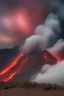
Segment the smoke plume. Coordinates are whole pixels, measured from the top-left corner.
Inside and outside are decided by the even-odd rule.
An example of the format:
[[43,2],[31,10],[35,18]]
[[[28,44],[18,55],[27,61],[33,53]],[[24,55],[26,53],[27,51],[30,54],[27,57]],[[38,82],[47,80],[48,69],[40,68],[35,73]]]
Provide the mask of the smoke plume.
[[[31,82],[37,82],[37,83],[46,83],[47,84],[47,83],[50,83],[50,84],[55,84],[55,83],[59,85],[62,85],[63,86],[64,85],[64,61],[59,62],[56,65],[53,65],[53,66],[47,66],[47,68],[46,68],[46,65],[44,65],[45,69],[42,68],[41,72],[39,73],[33,78],[33,80],[31,80]],[[44,70],[44,73],[43,70]],[[47,70],[46,69],[47,69]]]
[[39,50],[43,51],[48,48],[52,46],[57,40],[57,37],[61,31],[60,26],[60,24],[57,16],[51,13],[50,15],[49,13],[49,15],[44,23],[44,24],[37,26],[35,30],[35,35],[32,36],[26,39],[25,43],[22,49],[25,53],[29,53],[35,49],[39,49]]
[[[64,58],[63,51],[64,53],[64,40],[62,39],[61,39],[57,41],[57,38],[58,36],[61,32],[60,25],[57,15],[51,14],[49,14],[49,15],[44,23],[45,24],[40,25],[37,27],[36,27],[35,31],[35,35],[32,36],[26,39],[25,43],[22,49],[25,53],[29,53],[35,49],[38,49],[42,51],[47,50],[51,53],[51,54],[60,56],[62,59],[63,60]],[[43,83],[48,83],[55,84],[55,83],[59,85],[64,85],[64,76],[63,78],[64,72],[64,61],[60,61],[62,62],[58,61],[57,64],[52,65],[46,64],[44,66],[39,73],[35,76],[36,75],[32,76],[32,77],[30,81],[32,82]]]
[[[48,83],[55,84],[56,82],[56,84],[64,86],[64,60],[61,61],[60,63],[58,60],[57,64],[52,65],[46,64],[45,64],[39,73],[30,80],[31,82],[44,83]],[[51,53],[57,55],[58,55],[63,58],[62,59],[64,59],[64,54],[63,56],[64,50],[64,42],[61,38],[60,41],[59,39],[55,45],[54,43],[54,46],[48,49],[47,50]]]
[[64,40],[62,39],[61,39],[57,41],[55,45],[54,43],[54,46],[51,46],[53,47],[46,49],[51,53],[61,57],[63,60],[64,58],[64,53],[63,55],[64,51]]

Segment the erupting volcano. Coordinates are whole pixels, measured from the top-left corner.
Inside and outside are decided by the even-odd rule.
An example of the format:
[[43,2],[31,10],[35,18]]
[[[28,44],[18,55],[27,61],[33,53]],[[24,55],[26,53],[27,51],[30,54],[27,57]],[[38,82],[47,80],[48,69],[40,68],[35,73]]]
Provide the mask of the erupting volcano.
[[[45,50],[44,52],[40,51],[34,51],[29,54],[25,54],[21,52],[21,53],[14,58],[11,62],[12,63],[6,64],[8,65],[4,68],[0,70],[0,81],[2,81],[6,82],[12,79],[15,80],[13,79],[17,77],[18,74],[18,81],[20,77],[22,80],[26,80],[30,79],[30,75],[31,76],[35,73],[39,71],[42,67],[43,65],[47,63],[48,64],[56,64],[58,60],[59,61],[61,60],[56,58],[59,58],[56,56],[53,55],[55,54],[52,54]],[[9,50],[11,50],[10,48]]]

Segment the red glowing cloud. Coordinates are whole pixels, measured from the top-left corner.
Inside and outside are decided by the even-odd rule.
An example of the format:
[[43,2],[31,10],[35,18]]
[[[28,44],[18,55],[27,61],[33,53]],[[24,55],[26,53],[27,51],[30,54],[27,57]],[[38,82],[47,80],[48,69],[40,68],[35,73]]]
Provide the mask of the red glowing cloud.
[[2,17],[3,26],[7,29],[12,31],[17,30],[21,30],[23,32],[29,32],[31,27],[30,24],[31,23],[30,20],[29,15],[27,11],[23,9],[19,9],[15,10],[6,16]]
[[14,13],[14,20],[18,29],[22,30],[24,32],[29,32],[30,30],[30,26],[31,28],[30,23],[29,16],[27,12],[24,10],[20,10],[22,11],[18,11]]

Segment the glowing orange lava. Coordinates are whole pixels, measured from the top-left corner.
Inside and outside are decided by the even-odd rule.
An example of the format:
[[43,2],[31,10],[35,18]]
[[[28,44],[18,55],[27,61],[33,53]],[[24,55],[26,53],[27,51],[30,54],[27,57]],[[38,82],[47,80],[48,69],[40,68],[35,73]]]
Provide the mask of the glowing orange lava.
[[22,53],[18,55],[10,64],[1,71],[0,72],[0,77],[2,75],[8,71],[16,65],[18,61],[24,54]]
[[62,61],[62,58],[60,56],[53,54],[52,54],[58,61]]
[[2,81],[6,82],[13,78],[13,76],[17,73],[12,73],[9,77]]
[[15,71],[10,74],[9,75],[9,76],[2,81],[6,82],[13,78],[13,76],[15,76],[23,67],[23,66],[28,59],[27,57],[20,65],[16,70],[13,70]]

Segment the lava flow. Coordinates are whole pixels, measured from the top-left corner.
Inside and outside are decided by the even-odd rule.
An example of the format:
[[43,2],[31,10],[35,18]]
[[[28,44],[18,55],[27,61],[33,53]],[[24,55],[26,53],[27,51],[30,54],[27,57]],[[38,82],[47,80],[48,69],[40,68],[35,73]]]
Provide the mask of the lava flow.
[[23,66],[28,59],[27,57],[24,61],[23,59],[23,61],[18,68],[15,68],[17,69],[13,71],[15,72],[10,73],[8,77],[3,80],[5,82],[6,82],[13,78],[13,76],[15,76],[21,69],[22,71]]
[[16,65],[19,60],[24,54],[22,53],[18,55],[10,64],[1,71],[0,72],[0,76],[4,74]]
[[[6,82],[12,79],[17,73],[21,71],[24,67],[24,65],[26,65],[25,68],[27,65],[27,63],[29,67],[30,66],[29,68],[32,68],[32,66],[34,70],[35,67],[35,65],[38,73],[39,69],[41,69],[42,68],[44,64],[55,64],[59,61],[61,61],[61,56],[57,56],[53,54],[52,54],[46,50],[44,52],[38,51],[39,52],[35,51],[37,52],[33,52],[27,55],[27,58],[25,54],[24,56],[24,53],[20,53],[10,64],[1,71],[0,72],[0,78],[1,76],[0,81],[2,81]],[[18,67],[17,65],[19,60],[21,60],[19,63]],[[27,71],[26,72],[27,74]]]
[[63,59],[63,58],[57,55],[53,54],[52,54],[58,61],[62,61]]
[[51,64],[55,64],[59,61],[54,55],[49,52],[45,50],[44,53],[45,64],[46,63]]

